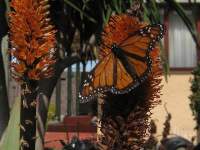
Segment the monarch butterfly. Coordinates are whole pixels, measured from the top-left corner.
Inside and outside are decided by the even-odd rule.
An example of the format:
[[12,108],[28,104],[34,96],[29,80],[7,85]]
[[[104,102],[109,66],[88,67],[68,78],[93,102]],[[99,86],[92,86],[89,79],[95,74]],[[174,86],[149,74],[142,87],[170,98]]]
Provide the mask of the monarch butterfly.
[[151,63],[150,52],[154,49],[156,42],[160,40],[163,36],[164,30],[164,26],[160,24],[149,25],[143,22],[140,22],[138,18],[133,16],[125,15],[118,15],[111,17],[107,26],[106,26],[102,35],[102,43],[100,49],[100,61],[95,67],[89,74],[87,79],[83,83],[79,96],[81,102],[86,102],[94,98],[98,95],[105,92],[111,92],[115,94],[122,94],[127,93],[142,83],[147,77],[150,72],[151,68]]

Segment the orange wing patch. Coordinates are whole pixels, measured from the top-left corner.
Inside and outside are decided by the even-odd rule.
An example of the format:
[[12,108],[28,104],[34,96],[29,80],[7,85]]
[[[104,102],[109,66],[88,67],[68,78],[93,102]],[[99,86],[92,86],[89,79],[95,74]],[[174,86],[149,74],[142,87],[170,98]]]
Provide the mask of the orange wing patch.
[[133,84],[133,80],[132,78],[127,72],[120,61],[118,59],[117,64],[117,81],[115,87],[117,90],[122,90],[126,88],[131,84]]
[[83,89],[82,87],[79,97],[81,98],[81,100],[85,99],[86,101],[90,99],[95,97],[96,96],[100,93],[101,93],[105,92],[109,90],[113,84],[113,76],[114,66],[113,68],[114,62],[114,56],[112,53],[107,56],[106,56],[104,60],[100,61],[97,65],[91,72],[92,73],[88,75],[88,79],[84,81],[83,85]]
[[142,76],[148,68],[148,66],[147,62],[145,62],[139,61],[133,58],[129,57],[128,58],[129,62],[135,67],[136,72],[138,76]]

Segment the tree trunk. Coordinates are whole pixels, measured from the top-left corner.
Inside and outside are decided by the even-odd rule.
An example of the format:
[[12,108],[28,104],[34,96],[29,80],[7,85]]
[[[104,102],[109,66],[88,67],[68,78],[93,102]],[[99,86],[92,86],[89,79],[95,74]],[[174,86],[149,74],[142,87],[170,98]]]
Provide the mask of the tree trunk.
[[36,131],[36,114],[37,94],[38,96],[37,87],[34,83],[32,83],[28,85],[27,83],[23,83],[21,86],[21,103],[20,126],[20,141],[21,146],[20,146],[22,150],[35,150]]

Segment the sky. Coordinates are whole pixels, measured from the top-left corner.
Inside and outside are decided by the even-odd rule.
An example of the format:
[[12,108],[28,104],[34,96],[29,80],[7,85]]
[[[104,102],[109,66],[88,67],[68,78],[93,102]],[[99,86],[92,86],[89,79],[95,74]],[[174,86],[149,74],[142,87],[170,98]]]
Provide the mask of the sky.
[[[88,61],[86,64],[86,72],[89,72],[93,69],[91,68],[95,68],[94,67],[97,63],[99,61],[95,60],[97,61]],[[76,70],[76,64],[72,65],[72,71],[75,72]],[[83,69],[83,66],[81,62],[80,66],[80,70],[82,73]],[[67,68],[66,67],[65,71],[69,70]]]

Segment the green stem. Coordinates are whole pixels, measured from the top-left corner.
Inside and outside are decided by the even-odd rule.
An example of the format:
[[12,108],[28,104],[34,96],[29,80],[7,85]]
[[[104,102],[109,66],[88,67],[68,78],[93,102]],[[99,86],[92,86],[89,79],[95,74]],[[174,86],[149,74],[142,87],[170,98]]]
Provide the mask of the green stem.
[[36,106],[37,100],[36,102],[37,95],[37,91],[35,86],[31,87],[28,87],[28,84],[24,82],[24,83],[21,84],[21,105],[20,124],[20,145],[21,149],[19,150],[35,150],[36,132]]

